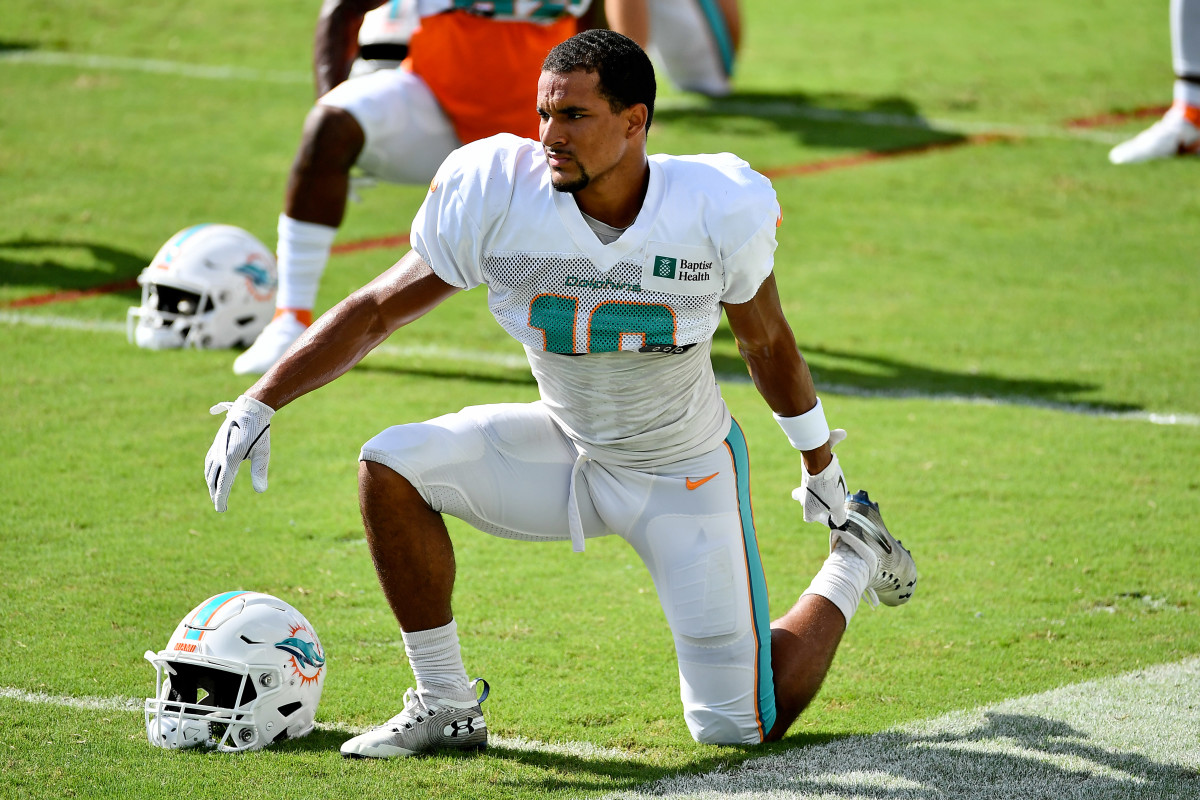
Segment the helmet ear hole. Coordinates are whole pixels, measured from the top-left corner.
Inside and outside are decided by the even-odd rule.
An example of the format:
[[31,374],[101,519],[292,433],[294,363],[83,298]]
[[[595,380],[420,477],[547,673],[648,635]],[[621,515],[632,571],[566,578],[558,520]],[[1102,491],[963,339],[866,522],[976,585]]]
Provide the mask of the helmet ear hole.
[[297,701],[295,702],[289,703],[279,706],[278,710],[280,715],[285,718],[289,717],[302,707],[302,703]]

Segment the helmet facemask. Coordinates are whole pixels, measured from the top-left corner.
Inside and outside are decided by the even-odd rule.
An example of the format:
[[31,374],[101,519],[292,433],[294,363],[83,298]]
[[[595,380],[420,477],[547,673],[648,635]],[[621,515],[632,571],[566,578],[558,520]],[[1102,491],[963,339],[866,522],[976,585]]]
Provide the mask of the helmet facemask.
[[127,317],[127,337],[141,348],[154,350],[204,346],[202,341],[205,324],[212,315],[215,305],[208,290],[193,290],[185,287],[142,281],[142,301],[139,307],[130,308]]

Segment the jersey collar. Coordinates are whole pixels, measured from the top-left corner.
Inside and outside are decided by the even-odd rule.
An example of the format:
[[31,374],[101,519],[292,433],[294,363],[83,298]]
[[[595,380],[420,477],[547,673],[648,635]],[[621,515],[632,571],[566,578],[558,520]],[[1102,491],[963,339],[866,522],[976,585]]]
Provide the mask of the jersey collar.
[[640,261],[640,254],[658,217],[662,199],[665,191],[665,177],[659,164],[649,160],[650,177],[645,199],[634,223],[615,241],[607,245],[602,243],[588,225],[578,207],[573,194],[555,191],[550,183],[548,169],[544,189],[550,192],[564,226],[579,249],[590,258],[600,272],[609,272],[619,261],[626,260]]

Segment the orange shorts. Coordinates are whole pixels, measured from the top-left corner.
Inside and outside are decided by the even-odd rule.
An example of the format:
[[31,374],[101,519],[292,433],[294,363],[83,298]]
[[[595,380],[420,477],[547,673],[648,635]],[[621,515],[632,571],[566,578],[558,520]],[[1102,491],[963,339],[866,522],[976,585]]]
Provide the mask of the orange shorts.
[[538,139],[537,83],[543,61],[549,50],[578,31],[577,21],[570,16],[546,25],[528,22],[500,21],[462,12],[447,12],[423,18],[420,26],[411,38],[409,56],[403,64],[426,83],[451,121],[460,140],[465,143],[503,132]]

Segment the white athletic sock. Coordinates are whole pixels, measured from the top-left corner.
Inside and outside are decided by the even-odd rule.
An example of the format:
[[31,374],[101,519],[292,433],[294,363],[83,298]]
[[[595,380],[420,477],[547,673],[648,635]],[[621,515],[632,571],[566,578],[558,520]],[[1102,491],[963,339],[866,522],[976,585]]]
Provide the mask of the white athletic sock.
[[801,596],[812,594],[824,597],[834,604],[842,613],[848,625],[857,609],[862,595],[867,588],[874,568],[840,539],[837,544],[808,588]]
[[1195,108],[1200,108],[1200,84],[1182,80],[1176,80],[1174,84],[1173,99],[1176,104],[1181,104]]
[[453,619],[447,625],[437,628],[414,632],[402,632],[405,650],[416,679],[418,692],[433,697],[455,700],[466,700],[475,697],[462,662],[456,623]]
[[279,218],[277,250],[279,281],[276,307],[310,310],[314,308],[320,281],[328,260],[338,228],[300,221],[281,214]]

